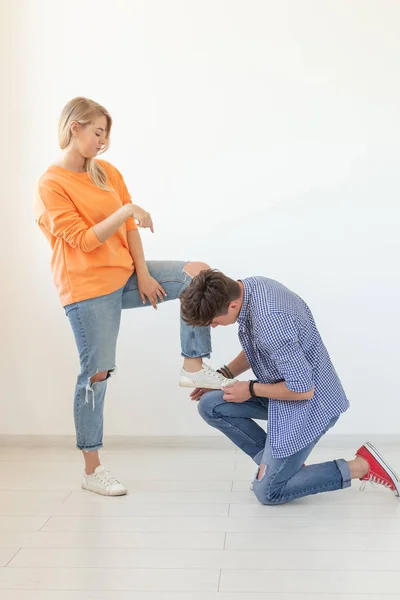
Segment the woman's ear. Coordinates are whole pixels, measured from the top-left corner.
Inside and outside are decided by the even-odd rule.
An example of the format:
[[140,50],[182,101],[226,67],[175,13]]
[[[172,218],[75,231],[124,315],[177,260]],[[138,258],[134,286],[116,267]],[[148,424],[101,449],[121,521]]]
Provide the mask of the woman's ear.
[[78,134],[79,130],[79,123],[76,121],[72,121],[70,130],[71,130],[72,135],[76,136]]

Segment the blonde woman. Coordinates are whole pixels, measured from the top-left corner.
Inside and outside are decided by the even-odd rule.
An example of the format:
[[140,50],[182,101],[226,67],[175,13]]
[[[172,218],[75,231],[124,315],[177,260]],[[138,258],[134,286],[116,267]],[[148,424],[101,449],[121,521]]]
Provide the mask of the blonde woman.
[[[105,108],[90,99],[80,97],[72,100],[63,108],[59,122],[59,143],[62,153],[40,178],[36,198],[36,221],[52,247],[51,268],[61,302],[72,328],[79,354],[81,369],[77,379],[74,401],[74,416],[78,449],[83,451],[85,466],[82,487],[96,493],[113,496],[126,494],[126,488],[101,465],[98,452],[103,442],[103,412],[107,381],[115,366],[116,346],[122,309],[151,305],[156,309],[159,301],[177,299],[193,278],[209,265],[200,262],[156,261],[146,262],[138,227],[153,229],[153,221],[149,213],[132,202],[122,176],[112,164],[95,158],[109,147],[112,118]],[[181,318],[181,346],[184,359],[179,384],[184,387],[218,389],[229,381],[221,374],[203,363],[203,357],[210,357],[211,347],[209,327],[190,328]]]

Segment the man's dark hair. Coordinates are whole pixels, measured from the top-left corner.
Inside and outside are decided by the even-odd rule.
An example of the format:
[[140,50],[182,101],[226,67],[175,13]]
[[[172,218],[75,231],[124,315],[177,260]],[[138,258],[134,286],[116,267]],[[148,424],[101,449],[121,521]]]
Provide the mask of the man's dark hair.
[[227,314],[229,304],[240,297],[241,293],[241,289],[239,283],[216,270],[210,269],[202,271],[196,276],[183,293],[180,298],[181,302],[181,311],[183,320],[193,326],[209,326],[215,317],[222,315]]

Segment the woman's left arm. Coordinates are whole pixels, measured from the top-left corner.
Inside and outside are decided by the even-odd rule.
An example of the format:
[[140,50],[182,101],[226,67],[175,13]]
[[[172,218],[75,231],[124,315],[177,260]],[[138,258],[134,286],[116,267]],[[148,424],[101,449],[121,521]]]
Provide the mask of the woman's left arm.
[[144,254],[143,246],[141,240],[139,230],[131,230],[127,232],[127,239],[130,253],[132,257],[138,280],[139,292],[144,305],[146,302],[146,297],[154,308],[157,309],[157,301],[162,301],[167,294],[163,288],[150,274],[148,270]]

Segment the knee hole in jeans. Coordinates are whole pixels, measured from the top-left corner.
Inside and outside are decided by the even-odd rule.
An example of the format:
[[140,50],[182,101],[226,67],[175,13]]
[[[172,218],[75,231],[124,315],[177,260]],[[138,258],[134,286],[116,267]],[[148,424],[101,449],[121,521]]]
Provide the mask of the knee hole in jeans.
[[210,269],[210,267],[207,263],[199,262],[189,262],[185,265],[184,270],[184,272],[192,278],[199,274],[201,271]]
[[110,371],[103,371],[97,373],[90,378],[90,383],[93,384],[93,383],[103,381],[107,379],[110,375]]
[[92,410],[95,411],[95,391],[93,385],[96,383],[101,383],[107,380],[111,376],[115,369],[115,367],[107,371],[101,371],[97,372],[91,377],[90,377],[86,386],[85,404],[89,404],[89,395],[92,394]]

